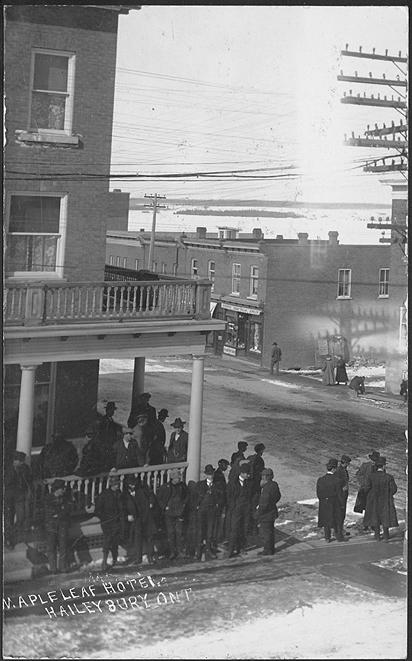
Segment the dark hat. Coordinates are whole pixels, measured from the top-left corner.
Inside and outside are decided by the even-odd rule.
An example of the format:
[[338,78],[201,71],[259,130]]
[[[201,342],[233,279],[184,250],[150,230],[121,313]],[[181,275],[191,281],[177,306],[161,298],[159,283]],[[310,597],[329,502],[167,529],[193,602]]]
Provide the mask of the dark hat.
[[161,408],[158,413],[158,417],[161,416],[169,417],[168,410],[164,408]]
[[18,460],[24,462],[26,458],[26,453],[25,453],[21,451],[15,451],[13,457],[14,460]]
[[140,395],[140,397],[143,399],[149,399],[151,398],[151,394],[147,392],[145,392]]
[[136,488],[137,484],[138,484],[135,478],[132,478],[127,481],[127,487],[130,488]]
[[351,462],[351,458],[347,455],[342,455],[341,460],[341,462],[344,462],[348,464]]
[[186,423],[185,421],[181,421],[183,420],[179,417],[178,416],[172,424],[171,422],[171,426],[174,427],[181,427],[185,425]]
[[105,406],[106,409],[109,408],[117,409],[117,407],[114,401],[108,401],[106,405]]
[[226,459],[223,458],[218,461],[218,465],[219,467],[223,467],[227,468],[230,464],[230,462]]
[[263,443],[259,443],[254,446],[254,448],[255,452],[259,452],[265,450],[265,445]]
[[329,470],[333,468],[337,468],[338,464],[338,460],[334,458],[331,458],[327,463],[327,470]]
[[265,476],[270,478],[271,480],[274,476],[274,474],[272,469],[270,468],[264,468],[262,471],[261,475],[262,477]]
[[246,461],[242,461],[239,465],[239,473],[246,473],[250,474],[250,463]]
[[385,465],[386,465],[386,457],[382,456],[379,456],[379,458],[375,459],[375,462],[376,466],[381,467]]
[[58,490],[59,489],[64,489],[65,487],[65,482],[63,479],[59,479],[59,478],[54,480],[51,486],[51,490],[54,491]]
[[111,476],[109,473],[109,484],[113,484],[115,483],[120,484],[121,480],[120,479],[120,475],[112,474]]
[[95,434],[95,430],[91,427],[88,427],[85,432],[85,435],[89,436],[93,436]]
[[213,475],[215,471],[214,467],[210,464],[209,464],[205,466],[204,473],[208,475]]
[[376,462],[377,458],[378,460],[380,456],[380,453],[374,450],[372,450],[370,454],[368,456],[372,461]]
[[248,447],[248,443],[245,441],[240,441],[239,440],[238,445],[239,450],[243,449],[243,450],[247,448]]

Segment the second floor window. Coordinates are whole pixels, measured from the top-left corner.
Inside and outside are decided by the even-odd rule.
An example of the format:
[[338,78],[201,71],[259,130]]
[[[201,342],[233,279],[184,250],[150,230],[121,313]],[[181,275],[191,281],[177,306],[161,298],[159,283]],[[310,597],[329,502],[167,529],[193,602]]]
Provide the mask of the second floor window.
[[378,293],[379,297],[389,297],[389,274],[390,268],[380,268],[379,271],[379,286]]
[[139,270],[139,260],[137,259],[135,259],[135,270]]
[[337,298],[351,298],[351,269],[338,269],[338,285]]
[[127,257],[123,257],[123,268],[127,268]]
[[167,266],[165,262],[164,264],[162,261],[161,270],[162,274],[166,274],[166,270]]
[[114,265],[114,257],[115,256],[111,255],[109,257],[109,265]]
[[258,292],[258,288],[259,270],[257,266],[251,266],[250,271],[250,296],[257,297]]
[[63,260],[66,217],[66,197],[59,195],[38,195],[27,193],[29,194],[12,194],[10,200],[8,230],[6,242],[6,272],[10,275],[19,275],[33,272],[40,273],[54,272],[61,275],[63,267]]
[[237,294],[241,293],[240,292],[241,268],[241,264],[234,263],[232,266],[232,293]]
[[212,283],[211,291],[214,291],[215,275],[215,262],[213,261],[209,261],[208,266],[208,275],[209,279]]
[[30,129],[48,131],[71,132],[72,126],[74,79],[74,54],[65,52],[37,49],[33,51],[31,93]]
[[116,256],[116,266],[119,267],[120,267],[120,260],[121,260],[120,256]]
[[198,260],[196,259],[192,259],[191,264],[191,274],[195,276],[199,275],[198,274]]

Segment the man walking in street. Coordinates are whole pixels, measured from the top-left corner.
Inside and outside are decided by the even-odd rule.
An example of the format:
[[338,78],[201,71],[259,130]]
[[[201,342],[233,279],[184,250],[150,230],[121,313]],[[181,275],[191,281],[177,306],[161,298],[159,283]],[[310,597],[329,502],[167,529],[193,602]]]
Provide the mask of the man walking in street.
[[[349,478],[348,467],[352,459],[347,455],[342,455],[340,463],[337,468],[336,472],[336,476],[340,484],[341,488],[341,517],[339,522],[340,526],[340,531],[343,536],[343,529],[344,523],[346,516],[346,512],[349,489]],[[347,535],[350,533],[346,533]]]
[[249,480],[250,470],[249,462],[241,462],[239,468],[240,473],[238,477],[228,483],[227,494],[229,521],[229,535],[227,556],[230,558],[240,553],[246,547],[248,529],[251,509],[251,485]]
[[398,527],[398,521],[393,497],[397,490],[397,486],[393,476],[385,472],[386,461],[386,457],[380,456],[375,462],[377,471],[370,473],[365,488],[367,496],[364,520],[364,525],[373,527],[376,541],[381,541],[380,530],[382,525],[383,531],[383,541],[389,542],[389,527]]
[[277,504],[281,497],[278,483],[273,480],[274,475],[272,468],[263,468],[261,476],[261,491],[259,501],[256,510],[257,521],[259,532],[263,542],[263,550],[258,553],[258,555],[273,555],[275,551],[275,547],[274,524],[275,520],[278,516]]
[[340,484],[336,476],[336,471],[338,464],[337,459],[330,459],[327,464],[327,473],[318,479],[316,490],[319,501],[318,520],[318,527],[324,527],[325,542],[332,542],[331,529],[334,529],[337,541],[342,542],[347,540],[342,534],[340,529],[341,507],[342,500]]
[[281,360],[282,353],[280,348],[275,341],[272,345],[271,356],[271,364],[270,373],[273,375],[275,368],[277,376],[279,373],[279,364]]

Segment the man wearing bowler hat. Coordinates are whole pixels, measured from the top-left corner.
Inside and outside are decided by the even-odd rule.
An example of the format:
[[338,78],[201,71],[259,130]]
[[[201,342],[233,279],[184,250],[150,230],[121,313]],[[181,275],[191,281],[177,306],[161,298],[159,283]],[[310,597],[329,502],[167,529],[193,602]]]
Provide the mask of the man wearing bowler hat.
[[331,529],[334,529],[337,542],[343,542],[348,540],[341,534],[340,524],[342,500],[341,489],[336,473],[338,462],[335,458],[329,460],[326,466],[328,472],[318,479],[316,488],[317,496],[319,500],[318,521],[318,527],[324,527],[325,542],[332,542]]
[[122,438],[122,425],[114,420],[113,417],[117,408],[115,401],[108,401],[105,407],[105,415],[103,416],[99,415],[97,425],[97,431],[99,439],[105,444],[115,445],[117,441]]
[[216,524],[218,512],[223,505],[224,499],[224,493],[219,483],[214,480],[215,469],[212,465],[208,464],[204,470],[205,479],[198,482],[197,489],[198,494],[197,511],[197,550],[196,559],[201,560],[204,547],[206,560],[212,559],[216,559],[214,538],[216,530]]
[[258,504],[256,508],[256,515],[259,532],[263,542],[263,550],[257,554],[261,555],[273,555],[275,551],[274,522],[278,515],[277,504],[281,497],[278,484],[273,479],[274,476],[272,468],[263,468],[261,475],[261,490]]
[[[340,521],[341,531],[343,535],[343,528],[346,515],[347,502],[348,498],[349,488],[349,476],[348,467],[351,462],[351,458],[347,455],[343,454],[341,459],[336,471],[336,476],[340,484],[341,488],[341,519]],[[350,533],[345,533],[348,535]]]
[[187,512],[188,500],[188,488],[182,479],[181,473],[179,469],[170,469],[170,481],[160,487],[157,493],[157,499],[162,513],[164,517],[164,522],[167,534],[169,550],[169,561],[183,555],[184,543],[183,531]]
[[228,523],[229,527],[228,532],[228,547],[227,556],[230,558],[240,553],[245,549],[247,541],[247,534],[250,520],[252,491],[249,478],[250,474],[250,466],[248,461],[240,462],[239,469],[239,477],[228,482],[227,491],[228,515]]
[[171,425],[175,430],[170,437],[169,445],[167,453],[167,462],[172,463],[183,462],[187,460],[188,436],[187,432],[183,428],[186,423],[178,416]]

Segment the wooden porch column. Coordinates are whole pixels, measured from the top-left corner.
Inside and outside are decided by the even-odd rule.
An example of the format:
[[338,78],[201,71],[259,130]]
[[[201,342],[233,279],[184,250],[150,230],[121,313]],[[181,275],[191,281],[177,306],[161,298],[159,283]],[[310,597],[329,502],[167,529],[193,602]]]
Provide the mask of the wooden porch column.
[[145,357],[136,357],[134,360],[134,371],[133,378],[132,395],[131,404],[132,408],[135,401],[138,396],[144,392],[145,363]]
[[204,368],[204,355],[200,356],[193,356],[192,371],[192,378],[189,423],[189,430],[188,453],[187,459],[188,463],[186,482],[193,480],[197,482],[200,478],[201,441],[202,433],[203,394]]
[[38,365],[21,365],[22,372],[21,377],[20,397],[19,404],[16,450],[26,453],[28,463],[30,462],[32,445],[34,410],[34,398],[35,372]]

